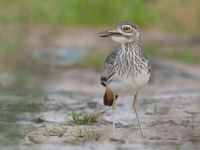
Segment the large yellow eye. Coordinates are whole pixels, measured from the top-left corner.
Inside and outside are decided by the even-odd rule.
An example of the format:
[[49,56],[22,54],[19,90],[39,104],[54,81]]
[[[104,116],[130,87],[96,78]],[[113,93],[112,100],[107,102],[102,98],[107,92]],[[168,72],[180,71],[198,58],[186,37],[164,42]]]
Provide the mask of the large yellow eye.
[[130,32],[131,30],[132,29],[128,26],[123,26],[122,29],[124,32]]

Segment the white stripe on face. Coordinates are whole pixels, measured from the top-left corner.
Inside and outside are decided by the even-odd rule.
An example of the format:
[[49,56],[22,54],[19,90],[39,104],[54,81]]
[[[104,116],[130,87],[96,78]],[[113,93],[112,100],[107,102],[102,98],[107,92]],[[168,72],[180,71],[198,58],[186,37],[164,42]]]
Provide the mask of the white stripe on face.
[[117,42],[122,43],[133,42],[133,39],[129,39],[123,36],[112,36],[112,40]]

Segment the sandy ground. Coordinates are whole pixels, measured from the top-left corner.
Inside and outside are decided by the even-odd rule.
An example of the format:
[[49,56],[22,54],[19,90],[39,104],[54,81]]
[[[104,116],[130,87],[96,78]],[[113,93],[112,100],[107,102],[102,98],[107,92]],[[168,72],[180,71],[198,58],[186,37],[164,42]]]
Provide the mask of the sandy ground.
[[[34,116],[39,121],[26,128],[27,132],[24,139],[15,147],[19,149],[60,149],[58,150],[67,149],[134,149],[139,150],[146,149],[150,150],[185,149],[200,149],[200,90],[200,81],[199,66],[195,66],[185,65],[180,63],[168,61],[152,60],[153,68],[153,75],[150,84],[140,92],[138,108],[145,135],[145,138],[142,138],[136,120],[135,115],[132,109],[132,100],[133,96],[128,96],[120,97],[117,101],[117,112],[116,116],[117,120],[114,137],[112,137],[112,124],[111,119],[112,113],[112,109],[104,106],[102,98],[104,93],[104,89],[99,82],[99,72],[89,69],[80,69],[76,68],[67,70],[55,79],[47,83],[46,88],[47,93],[45,99],[42,103],[41,113]],[[107,110],[100,118],[99,122],[86,125],[76,125],[70,122],[72,120],[71,113],[72,108],[77,113],[84,112],[88,114],[95,114],[99,111]],[[84,136],[87,131],[91,131],[92,136],[85,138]],[[83,135],[77,136],[80,129]],[[4,148],[8,148],[6,145]]]
[[[164,60],[151,60],[153,68],[152,77],[150,82],[144,89],[139,92],[138,109],[145,135],[142,139],[132,107],[132,103],[133,95],[121,97],[117,100],[117,111],[116,116],[117,120],[116,127],[116,132],[112,138],[112,109],[103,105],[104,88],[100,84],[100,72],[91,69],[74,67],[66,70],[52,79],[45,84],[45,98],[38,104],[42,107],[39,112],[35,114],[27,113],[23,113],[20,117],[24,119],[35,120],[34,122],[20,122],[21,127],[25,134],[24,139],[21,139],[18,144],[14,145],[1,146],[1,149],[17,149],[21,150],[32,149],[42,150],[46,149],[51,150],[82,149],[114,149],[118,150],[122,149],[149,150],[187,150],[192,149],[196,150],[200,149],[200,65],[187,65],[176,62]],[[106,49],[110,49],[117,45],[111,44],[109,40],[99,40],[97,36],[97,30],[84,29],[76,30],[78,34],[71,33],[75,28],[69,28],[65,30],[61,29],[52,31],[48,29],[34,26],[34,28],[29,30],[30,37],[27,37],[25,42],[28,49],[32,51],[57,47],[66,48],[80,48],[93,50]],[[101,115],[97,123],[91,123],[88,125],[75,125],[72,121],[72,117],[71,112],[73,108],[76,113],[97,114],[100,112],[107,111]],[[170,44],[177,43],[175,35],[163,36],[161,32],[154,32],[154,39],[151,32],[145,32],[146,40],[151,39],[162,44]],[[87,33],[87,38],[84,37]]]

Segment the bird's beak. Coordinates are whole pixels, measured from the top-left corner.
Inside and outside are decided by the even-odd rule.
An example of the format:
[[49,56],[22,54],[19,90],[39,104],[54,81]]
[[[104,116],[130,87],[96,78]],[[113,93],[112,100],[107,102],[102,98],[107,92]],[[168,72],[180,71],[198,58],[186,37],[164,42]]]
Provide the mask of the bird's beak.
[[106,31],[99,32],[99,37],[107,37],[113,35],[120,35],[121,33],[119,31],[115,30],[104,30]]

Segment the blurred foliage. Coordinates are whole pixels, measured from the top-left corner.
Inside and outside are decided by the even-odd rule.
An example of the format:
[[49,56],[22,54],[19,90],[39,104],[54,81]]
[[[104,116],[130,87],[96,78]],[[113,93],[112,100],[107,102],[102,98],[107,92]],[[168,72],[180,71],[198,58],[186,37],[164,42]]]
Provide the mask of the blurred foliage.
[[196,52],[190,48],[190,47],[186,45],[183,45],[175,49],[173,49],[173,53],[169,53],[168,56],[170,58],[174,60],[182,61],[183,62],[192,64],[196,63],[200,63],[200,53],[198,51]]
[[[34,24],[44,24],[50,26],[71,26],[77,25],[100,26],[106,25],[107,26],[112,26],[117,22],[123,20],[128,20],[133,22],[144,28],[159,28],[170,31],[176,32],[198,34],[200,23],[200,4],[199,0],[144,0],[14,0],[1,0],[0,3],[0,66],[2,71],[2,67],[6,66],[6,69],[14,66],[15,70],[25,70],[29,69],[29,61],[26,53],[28,48],[24,45],[26,40],[27,26]],[[184,52],[180,50],[170,52],[172,53],[165,55],[168,57],[191,63],[200,62],[198,56],[193,53],[188,52],[186,49],[190,47],[185,47]],[[103,55],[101,54],[88,55],[86,63],[94,68],[100,69],[102,67],[103,59]],[[164,52],[157,48],[159,47],[151,44],[144,47],[145,51],[152,56],[162,56]],[[25,85],[27,79],[26,74],[17,76],[22,79],[17,80],[16,86],[21,85],[19,86]],[[26,76],[22,78],[21,76]]]
[[89,53],[86,58],[83,62],[82,65],[85,65],[91,67],[91,68],[99,70],[102,69],[102,66],[104,62],[104,56],[102,52],[91,52],[93,53]]
[[112,25],[119,21],[124,20],[128,20],[134,22],[140,26],[147,27],[160,27],[168,30],[177,31],[191,31],[195,32],[200,25],[200,4],[199,0],[166,0],[125,0],[61,0],[0,0],[0,13],[1,23],[8,24],[36,24],[38,23],[52,25]]
[[200,54],[197,49],[196,51],[194,48],[192,50],[191,46],[184,44],[173,47],[164,47],[158,44],[146,43],[143,47],[144,52],[151,57],[156,57],[165,59],[168,58],[173,60],[177,60],[182,62],[191,64],[200,63]]
[[[16,92],[21,91],[19,92],[24,92],[28,94],[33,93],[38,93],[42,92],[42,86],[41,82],[42,72],[39,72],[30,67],[30,64],[26,49],[25,48],[25,41],[24,43],[25,38],[24,34],[26,31],[26,27],[25,29],[23,25],[19,25],[13,26],[14,25],[7,26],[3,23],[0,27],[0,69],[2,73],[2,77],[5,70],[7,76],[4,80],[0,78],[0,93],[9,93],[14,90]],[[33,91],[32,88],[34,87],[37,86],[37,90]]]
[[15,64],[19,66],[17,67],[22,67],[25,61],[25,52],[23,43],[22,38],[23,38],[22,36],[23,30],[22,32],[21,28],[17,28],[17,30],[16,31],[16,27],[8,27],[4,25],[3,25],[1,26],[0,27],[0,64],[6,65],[8,67],[11,65]]

